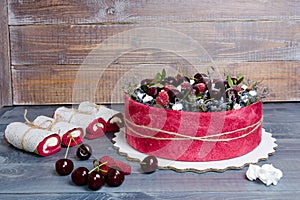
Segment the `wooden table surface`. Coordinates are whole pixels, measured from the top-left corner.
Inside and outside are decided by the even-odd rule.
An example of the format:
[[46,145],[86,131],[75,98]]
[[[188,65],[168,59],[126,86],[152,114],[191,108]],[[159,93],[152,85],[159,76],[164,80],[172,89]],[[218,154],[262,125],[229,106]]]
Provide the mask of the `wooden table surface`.
[[169,170],[159,170],[152,174],[142,174],[138,165],[134,163],[127,161],[125,157],[118,154],[111,141],[112,136],[108,135],[95,140],[85,140],[85,142],[91,145],[93,149],[93,156],[87,161],[79,161],[74,158],[75,148],[71,148],[68,157],[74,161],[75,167],[84,166],[92,169],[92,160],[104,155],[108,155],[128,163],[132,166],[132,174],[126,177],[124,182],[121,186],[116,188],[105,186],[97,191],[91,191],[86,188],[73,185],[70,180],[70,176],[58,176],[53,168],[57,159],[64,158],[65,148],[56,154],[48,157],[41,157],[18,150],[6,143],[3,138],[3,134],[7,124],[17,121],[24,121],[23,118],[24,109],[28,109],[28,113],[27,117],[32,120],[39,115],[45,115],[50,116],[58,106],[24,106],[6,107],[0,108],[0,199],[299,199],[300,197],[300,144],[300,103],[266,103],[264,106],[264,122],[263,126],[267,131],[272,133],[277,140],[278,147],[274,155],[270,156],[268,160],[258,162],[260,166],[265,163],[269,163],[282,170],[284,175],[276,187],[272,185],[268,187],[258,181],[253,182],[249,181],[245,178],[245,174],[248,167],[238,170],[229,170],[221,173],[217,172],[196,173],[192,172],[179,173]]

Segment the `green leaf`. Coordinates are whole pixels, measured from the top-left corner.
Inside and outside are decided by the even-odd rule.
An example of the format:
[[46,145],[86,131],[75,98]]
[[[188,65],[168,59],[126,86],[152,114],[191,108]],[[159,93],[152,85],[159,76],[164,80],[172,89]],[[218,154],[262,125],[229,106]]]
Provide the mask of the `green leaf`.
[[242,83],[242,82],[244,79],[243,75],[239,74],[237,78],[236,84],[238,85],[238,84]]
[[233,86],[234,85],[232,80],[230,76],[227,76],[228,85],[229,85],[231,89]]
[[164,69],[163,68],[161,76],[161,80],[163,80],[166,76],[166,70]]
[[155,77],[155,81],[158,82],[162,81],[161,80],[161,74],[158,72]]
[[160,83],[156,83],[155,86],[159,88],[165,88],[163,87],[165,86]]

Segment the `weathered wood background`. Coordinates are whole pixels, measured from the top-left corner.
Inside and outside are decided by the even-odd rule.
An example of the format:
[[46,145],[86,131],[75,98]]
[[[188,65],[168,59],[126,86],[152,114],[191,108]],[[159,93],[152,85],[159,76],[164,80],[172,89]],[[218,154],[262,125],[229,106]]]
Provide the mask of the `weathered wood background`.
[[[154,49],[139,49],[121,54],[103,71],[101,67],[101,58],[105,59],[114,56],[118,50],[127,50],[127,41],[116,41],[107,45],[99,51],[94,51],[102,43],[112,36],[137,28],[165,28],[182,33],[191,38],[203,46],[212,59],[215,66],[225,69],[230,73],[237,73],[241,72],[251,79],[262,80],[264,85],[270,89],[270,96],[266,101],[300,101],[300,95],[300,20],[300,0],[272,0],[235,1],[207,0],[203,1],[193,0],[169,0],[165,1],[157,0],[150,1],[144,0],[139,1],[113,0],[66,0],[62,1],[50,0],[41,1],[31,0],[1,0],[0,5],[1,9],[0,36],[1,45],[0,49],[1,57],[0,64],[1,92],[0,105],[41,104],[49,104],[72,103],[83,100],[91,99],[99,103],[122,102],[121,88],[116,89],[115,85],[120,85],[120,81],[130,70],[138,67],[142,71],[153,71],[166,66],[175,67],[179,65],[189,66],[186,59],[165,51]],[[97,58],[95,63],[85,62],[91,54]],[[86,76],[78,76],[78,70],[87,71]],[[74,92],[82,90],[82,96],[74,96]],[[91,83],[97,86],[96,90],[89,88]],[[101,72],[105,74],[100,78],[94,75]],[[153,38],[145,38],[145,40],[153,41]]]

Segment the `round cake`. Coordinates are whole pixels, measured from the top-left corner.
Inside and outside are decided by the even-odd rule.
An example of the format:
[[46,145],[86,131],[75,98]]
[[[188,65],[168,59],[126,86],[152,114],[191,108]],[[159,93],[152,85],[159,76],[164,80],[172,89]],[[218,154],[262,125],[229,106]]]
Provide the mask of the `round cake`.
[[223,160],[238,157],[247,154],[260,144],[262,131],[262,102],[256,90],[256,84],[251,85],[244,84],[242,76],[236,77],[228,76],[227,79],[217,80],[210,79],[206,74],[197,74],[193,77],[180,76],[172,77],[167,77],[164,71],[153,79],[146,79],[142,81],[140,85],[130,92],[125,95],[125,107],[126,139],[129,145],[135,149],[143,153],[167,159],[181,161],[202,162]]

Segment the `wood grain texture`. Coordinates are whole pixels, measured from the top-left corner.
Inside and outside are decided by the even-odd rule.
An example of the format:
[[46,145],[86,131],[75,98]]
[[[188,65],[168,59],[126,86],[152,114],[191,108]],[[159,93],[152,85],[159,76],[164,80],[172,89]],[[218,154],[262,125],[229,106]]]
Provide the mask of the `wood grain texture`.
[[[41,198],[46,199],[112,199],[183,199],[187,198],[196,199],[283,199],[298,199],[300,194],[300,178],[298,175],[300,168],[300,160],[298,155],[300,151],[300,133],[297,127],[300,123],[300,103],[268,103],[263,105],[264,118],[264,122],[263,126],[267,131],[272,133],[277,140],[278,147],[274,155],[270,156],[268,160],[258,162],[260,166],[266,163],[272,164],[283,171],[283,177],[279,182],[277,186],[271,186],[267,187],[258,181],[253,182],[249,181],[245,178],[246,168],[239,170],[229,170],[222,173],[211,172],[198,174],[190,172],[183,173],[179,173],[169,170],[160,170],[152,174],[142,174],[138,164],[126,161],[125,157],[119,155],[115,149],[113,149],[111,141],[111,135],[94,140],[84,141],[93,147],[93,157],[87,161],[79,161],[74,158],[76,148],[71,148],[68,157],[74,161],[75,167],[84,166],[92,169],[92,159],[97,158],[103,155],[109,155],[116,159],[124,161],[131,165],[133,173],[125,178],[124,182],[120,187],[114,188],[105,186],[98,191],[91,191],[84,187],[74,186],[70,180],[70,176],[58,176],[54,170],[54,165],[57,159],[62,158],[65,153],[65,148],[56,154],[48,157],[41,157],[18,150],[9,145],[0,137],[0,197],[4,199],[13,199],[20,198],[37,199]],[[0,116],[0,136],[4,131],[7,124],[16,121],[23,121],[22,115],[26,108],[28,111],[28,116],[29,120],[33,120],[36,116],[41,115],[51,116],[52,112],[60,105],[55,106],[22,106],[1,108],[4,110]],[[123,109],[122,104],[119,110]]]
[[7,2],[8,1],[4,0],[0,2],[0,33],[0,89],[0,106],[7,105],[12,105],[12,94],[10,70],[10,62],[9,37],[7,9]]
[[149,1],[145,0],[137,1],[115,0],[89,0],[85,1],[77,0],[52,1],[16,0],[9,0],[9,9],[10,13],[9,18],[10,25],[37,24],[78,24],[111,23],[140,23],[182,22],[209,21],[250,21],[252,20],[257,21],[276,20],[274,21],[291,20],[300,20],[300,5],[299,1],[293,0],[282,1],[278,0],[268,1],[257,0],[251,1],[236,1],[232,0],[224,1],[203,1],[191,0],[187,1],[177,0],[171,0],[163,1],[157,0]]
[[[175,37],[171,33],[167,35],[162,34],[164,29],[172,30],[181,34],[185,34],[187,39],[190,37],[207,51],[213,61],[222,62],[262,61],[289,60],[300,60],[300,36],[299,32],[300,28],[300,21],[287,22],[282,21],[260,22],[218,22],[196,23],[173,23],[150,25],[143,25],[139,24],[125,25],[118,24],[110,25],[90,25],[82,26],[78,25],[48,26],[13,26],[10,28],[12,59],[12,65],[41,64],[82,64],[88,54],[93,50],[94,56],[100,62],[103,57],[114,55],[117,50],[126,50],[128,41],[130,36],[123,32],[138,28],[151,28],[162,31],[161,38]],[[103,41],[110,37],[121,33],[125,36],[119,40],[109,43],[100,50],[95,51]],[[130,57],[131,62],[139,62],[139,54],[132,54],[137,57]],[[150,41],[153,39],[149,36],[145,41]],[[181,45],[179,40],[176,45]],[[169,57],[170,60],[175,57]]]
[[[129,84],[139,83],[145,77],[153,77],[155,73],[163,68],[176,70],[178,65],[184,66],[184,60],[177,60],[179,63],[167,63],[159,64],[155,63],[141,64],[137,63],[133,64],[120,64],[117,59],[116,63],[109,65],[106,70],[97,65],[95,66],[91,65],[85,66],[63,65],[17,66],[13,66],[12,75],[13,73],[14,101],[15,104],[57,104],[61,102],[68,103],[78,103],[86,100],[103,103],[123,103],[123,94]],[[235,75],[241,73],[245,75],[248,79],[261,81],[263,87],[268,87],[270,95],[265,101],[282,101],[289,100],[300,101],[300,85],[297,80],[300,80],[300,61],[282,61],[272,62],[253,62],[231,63],[216,63],[217,75],[222,76],[224,72]],[[206,72],[201,67],[200,72]]]
[[[200,56],[187,53],[183,56],[173,52],[168,52],[159,47],[166,45],[164,40],[177,37],[182,34],[205,49],[215,65],[224,66],[234,72],[240,70],[255,79],[264,79],[271,92],[268,101],[299,101],[300,97],[299,86],[296,81],[299,77],[300,43],[300,2],[294,0],[282,1],[278,0],[270,1],[260,0],[250,1],[211,1],[181,0],[155,1],[95,0],[38,1],[32,0],[7,0],[10,49],[11,55],[11,68],[12,74],[11,81],[14,87],[12,104],[49,104],[74,103],[84,99],[105,103],[114,102],[122,102],[122,97],[118,94],[115,100],[111,98],[111,90],[118,79],[125,73],[124,66],[149,66],[149,64],[166,65],[188,64],[189,59],[203,61]],[[97,82],[99,78],[92,75],[95,69],[91,69],[85,76],[78,79],[78,70],[83,65],[99,65],[106,59],[110,59],[117,67],[108,70],[98,83],[98,90],[89,88],[90,82]],[[136,29],[147,29],[142,42],[156,44],[150,53],[148,48],[138,49],[140,41],[130,40],[130,34],[125,34]],[[84,95],[74,97],[74,90],[80,89],[73,85],[77,80],[83,85],[81,89]],[[173,46],[188,46],[190,41],[178,39]],[[161,31],[161,35],[151,35],[147,28]],[[178,34],[169,34],[165,34],[163,30],[172,30]],[[229,66],[243,66],[236,70]],[[5,72],[6,76],[10,75],[9,71]],[[112,41],[112,37],[118,39]],[[245,68],[244,64],[250,65]]]

